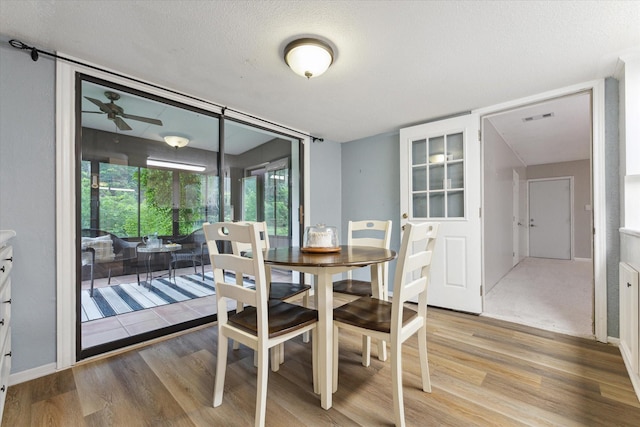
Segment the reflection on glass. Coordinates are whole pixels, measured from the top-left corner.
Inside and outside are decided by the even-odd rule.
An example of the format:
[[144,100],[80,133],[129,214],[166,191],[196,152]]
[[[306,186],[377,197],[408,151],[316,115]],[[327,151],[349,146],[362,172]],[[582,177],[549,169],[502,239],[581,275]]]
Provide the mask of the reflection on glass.
[[439,165],[433,166],[433,165],[429,167],[429,190],[440,190],[444,188],[443,184],[444,174],[444,165]]
[[456,160],[463,159],[463,133],[457,133],[455,134],[447,135],[447,160]]
[[413,218],[428,218],[427,205],[427,193],[421,193],[419,194],[413,194]]
[[458,217],[464,217],[464,195],[463,191],[456,191],[454,192],[448,192],[447,197],[447,217],[451,218]]
[[414,167],[412,171],[412,179],[413,191],[423,191],[427,189],[427,180],[426,167]]
[[444,200],[445,195],[442,193],[429,194],[429,216],[435,218],[445,217]]
[[444,136],[435,137],[429,138],[429,163],[442,163],[445,159]]
[[448,180],[450,180],[450,184],[448,188],[458,189],[463,188],[464,184],[464,170],[463,163],[459,162],[459,163],[448,164],[447,173]]
[[243,219],[247,221],[258,221],[256,208],[257,206],[257,176],[251,176],[243,178]]
[[426,140],[422,140],[414,141],[412,143],[412,165],[419,165],[426,164]]

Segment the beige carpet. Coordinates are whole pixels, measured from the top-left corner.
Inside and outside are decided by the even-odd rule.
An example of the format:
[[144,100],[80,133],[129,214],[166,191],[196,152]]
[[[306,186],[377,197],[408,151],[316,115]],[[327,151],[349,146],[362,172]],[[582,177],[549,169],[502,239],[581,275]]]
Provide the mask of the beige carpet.
[[572,261],[536,258],[525,258],[494,286],[485,297],[485,302],[483,315],[525,325],[581,337],[593,337],[592,326],[593,300],[593,277],[591,261]]

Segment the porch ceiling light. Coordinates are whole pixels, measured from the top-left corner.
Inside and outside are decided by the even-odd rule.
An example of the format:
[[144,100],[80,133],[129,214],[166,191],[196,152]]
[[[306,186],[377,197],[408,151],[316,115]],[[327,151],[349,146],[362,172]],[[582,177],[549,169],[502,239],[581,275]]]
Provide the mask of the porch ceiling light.
[[332,63],[334,54],[332,48],[326,43],[320,40],[312,38],[301,38],[293,41],[286,46],[284,52],[284,59],[288,66],[297,74],[306,78],[316,77],[324,73]]
[[165,168],[172,169],[176,169],[192,171],[201,172],[205,171],[206,167],[198,165],[179,163],[164,161],[159,160],[147,159],[147,166],[152,166]]
[[189,139],[184,137],[172,135],[169,135],[164,137],[165,142],[172,147],[176,148],[180,148],[184,147],[189,143]]

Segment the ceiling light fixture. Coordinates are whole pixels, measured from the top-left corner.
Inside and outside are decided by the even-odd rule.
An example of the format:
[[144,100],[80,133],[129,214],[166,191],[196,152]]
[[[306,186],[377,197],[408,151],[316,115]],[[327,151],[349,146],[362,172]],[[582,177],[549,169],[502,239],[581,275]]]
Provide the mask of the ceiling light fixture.
[[189,139],[184,137],[172,135],[169,135],[164,137],[165,142],[172,147],[176,148],[180,148],[184,147],[189,143]]
[[319,76],[325,72],[333,62],[333,50],[328,44],[320,40],[312,38],[303,38],[292,41],[285,47],[284,54],[284,58],[286,63],[295,73],[308,79]]
[[147,159],[147,166],[153,166],[171,169],[176,169],[192,171],[201,172],[205,171],[206,167],[197,165],[186,164],[164,161],[149,159]]

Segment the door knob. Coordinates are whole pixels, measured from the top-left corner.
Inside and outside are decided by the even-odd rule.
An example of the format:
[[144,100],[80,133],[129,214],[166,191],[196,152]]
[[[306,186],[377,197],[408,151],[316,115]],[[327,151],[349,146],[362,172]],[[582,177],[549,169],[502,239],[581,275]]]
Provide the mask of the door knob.
[[407,213],[403,213],[402,216],[403,219],[407,219],[408,218],[408,214]]

